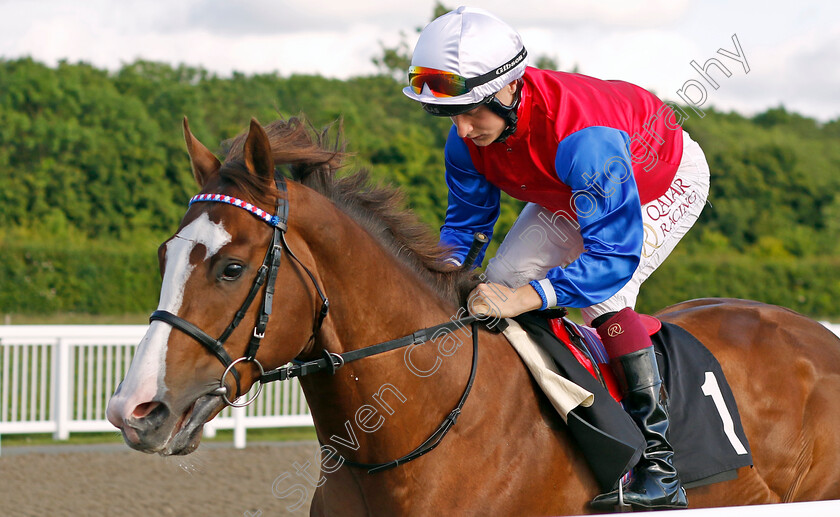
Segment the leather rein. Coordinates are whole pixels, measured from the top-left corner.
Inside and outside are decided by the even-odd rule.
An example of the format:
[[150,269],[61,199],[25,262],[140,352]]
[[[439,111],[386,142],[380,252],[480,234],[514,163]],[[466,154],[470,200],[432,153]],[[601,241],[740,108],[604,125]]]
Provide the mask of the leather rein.
[[[478,317],[468,316],[414,332],[410,335],[340,354],[323,350],[321,358],[308,361],[295,361],[289,365],[266,371],[256,357],[272,311],[276,280],[284,251],[303,268],[312,282],[321,301],[321,306],[314,318],[310,341],[314,340],[328,313],[329,301],[312,273],[290,249],[285,237],[288,226],[289,205],[285,177],[278,172],[275,176],[275,184],[279,193],[274,216],[243,200],[222,194],[200,194],[190,199],[190,205],[199,202],[219,202],[245,209],[273,228],[272,240],[249,292],[228,326],[218,338],[214,338],[195,325],[168,311],[156,310],[150,316],[150,322],[159,321],[166,323],[191,337],[216,356],[225,368],[217,388],[211,393],[222,397],[226,404],[235,407],[245,407],[256,401],[265,382],[282,381],[326,371],[332,375],[347,363],[411,345],[418,345],[471,325],[473,352],[470,376],[459,402],[438,427],[423,443],[405,456],[389,462],[367,464],[341,459],[350,466],[365,469],[371,474],[393,468],[424,455],[436,447],[456,422],[474,383],[478,360]],[[257,319],[245,355],[233,361],[223,345],[243,319],[264,284],[265,291]],[[254,396],[242,403],[237,400],[241,393],[240,375],[234,366],[241,362],[253,362],[259,370],[258,389]],[[236,393],[230,398],[225,380],[229,373],[233,375],[236,385]]]

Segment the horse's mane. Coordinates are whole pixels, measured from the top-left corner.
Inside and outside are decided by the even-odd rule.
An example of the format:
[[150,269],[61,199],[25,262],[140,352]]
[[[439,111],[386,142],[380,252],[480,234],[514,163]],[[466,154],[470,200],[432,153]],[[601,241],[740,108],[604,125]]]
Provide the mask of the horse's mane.
[[[465,304],[467,295],[478,282],[476,274],[471,271],[447,271],[443,261],[448,255],[448,251],[438,245],[438,240],[410,209],[406,208],[403,194],[393,187],[372,183],[368,170],[362,169],[350,174],[337,176],[346,159],[340,128],[336,132],[333,143],[329,143],[330,127],[318,132],[304,119],[293,117],[288,120],[280,119],[265,126],[276,167],[288,169],[291,178],[327,197],[341,210],[357,222],[400,260],[414,270],[443,298],[461,306]],[[248,131],[222,144],[226,157],[221,172],[222,178],[248,194],[260,203],[271,204],[277,193],[274,189],[269,190],[245,169],[243,155],[244,142]]]

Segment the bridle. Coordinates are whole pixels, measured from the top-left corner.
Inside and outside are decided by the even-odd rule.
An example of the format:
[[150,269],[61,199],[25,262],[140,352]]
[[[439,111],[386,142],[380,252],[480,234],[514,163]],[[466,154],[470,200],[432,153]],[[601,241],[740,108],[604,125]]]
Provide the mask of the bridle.
[[[252,285],[244,301],[228,326],[218,338],[214,338],[195,325],[172,313],[164,310],[155,310],[150,317],[150,321],[162,321],[180,330],[200,343],[218,358],[225,368],[218,387],[213,393],[220,395],[229,406],[240,407],[247,406],[255,400],[262,388],[261,381],[257,392],[251,399],[241,403],[236,401],[241,393],[240,376],[234,365],[243,362],[252,362],[259,368],[261,380],[266,371],[256,357],[261,341],[265,337],[265,332],[272,310],[276,279],[284,250],[302,267],[311,280],[321,301],[321,307],[314,319],[311,341],[320,328],[329,310],[329,301],[312,273],[297,257],[290,249],[285,239],[287,228],[289,209],[285,177],[279,173],[275,173],[275,182],[278,192],[275,215],[271,216],[261,209],[240,199],[222,194],[198,194],[189,201],[190,206],[198,202],[219,202],[242,208],[273,227],[272,240]],[[235,360],[230,357],[223,345],[239,324],[247,312],[264,283],[265,293],[256,323],[246,351],[245,355]],[[225,383],[228,373],[232,373],[236,383],[236,393],[232,398],[228,397],[227,388]]]
[[[242,208],[273,227],[272,241],[249,292],[230,324],[218,338],[214,338],[195,325],[168,311],[156,310],[150,315],[150,321],[162,321],[190,336],[214,354],[225,367],[218,387],[210,394],[219,395],[230,406],[243,407],[251,404],[259,395],[264,383],[284,380],[325,371],[331,374],[346,364],[367,357],[412,345],[420,345],[432,339],[437,339],[471,325],[473,352],[470,376],[459,402],[438,427],[422,444],[401,458],[388,462],[371,464],[354,462],[342,457],[342,461],[350,466],[365,469],[371,474],[396,467],[428,453],[438,445],[457,420],[474,383],[478,360],[478,316],[469,316],[451,320],[445,323],[416,331],[410,335],[363,348],[339,354],[323,350],[321,358],[305,362],[299,361],[266,372],[256,356],[271,314],[276,280],[284,251],[303,268],[312,282],[321,301],[320,309],[314,318],[310,343],[321,327],[329,309],[329,302],[313,274],[290,249],[285,239],[289,212],[288,195],[285,177],[275,170],[275,182],[278,192],[275,215],[271,216],[261,209],[243,200],[222,194],[200,194],[190,199],[190,205],[199,202],[219,202]],[[225,342],[244,317],[264,283],[265,292],[258,318],[244,356],[233,360],[224,348]],[[235,365],[241,362],[253,362],[259,370],[258,390],[251,398],[241,403],[236,400],[241,393],[240,377]],[[225,381],[229,373],[233,374],[236,384],[236,394],[230,399]],[[480,248],[475,242],[469,254],[474,258]]]

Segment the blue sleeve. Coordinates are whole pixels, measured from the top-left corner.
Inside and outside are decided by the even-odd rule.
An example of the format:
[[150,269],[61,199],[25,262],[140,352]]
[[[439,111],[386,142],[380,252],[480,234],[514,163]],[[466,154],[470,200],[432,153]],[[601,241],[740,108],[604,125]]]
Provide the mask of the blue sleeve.
[[632,169],[628,148],[629,140],[627,133],[613,128],[596,126],[582,129],[559,142],[555,162],[556,172],[559,178],[573,190],[572,200],[583,240],[584,252],[566,268],[556,267],[549,271],[546,278],[555,293],[546,292],[546,282],[530,282],[543,299],[543,308],[554,305],[582,308],[602,302],[614,295],[629,281],[639,264],[644,234],[640,200]]
[[[448,136],[445,148],[446,181],[449,189],[447,210],[444,224],[441,228],[440,239],[441,245],[452,247],[452,257],[462,264],[473,241],[473,235],[479,231],[485,233],[489,240],[500,212],[500,190],[488,182],[485,177],[478,172],[474,166],[465,142],[458,135],[454,125]],[[480,265],[487,247],[478,254],[475,264]]]

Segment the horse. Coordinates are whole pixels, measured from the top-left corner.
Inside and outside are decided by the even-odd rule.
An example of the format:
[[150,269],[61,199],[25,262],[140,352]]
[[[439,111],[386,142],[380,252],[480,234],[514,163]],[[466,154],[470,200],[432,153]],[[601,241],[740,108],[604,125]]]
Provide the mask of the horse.
[[[163,455],[188,454],[200,445],[202,426],[274,368],[321,360],[327,370],[300,377],[320,444],[321,476],[311,502],[310,515],[540,515],[591,513],[588,503],[599,491],[592,473],[566,428],[504,336],[484,326],[461,328],[462,342],[420,342],[342,365],[333,358],[463,317],[466,294],[477,284],[476,272],[442,266],[446,251],[410,210],[398,190],[372,182],[366,170],[339,174],[346,155],[326,130],[318,133],[300,117],[261,125],[255,121],[227,146],[223,163],[192,135],[184,118],[184,134],[193,174],[203,196],[227,197],[228,202],[195,202],[188,208],[176,233],[158,248],[162,281],[159,306],[125,377],[108,404],[107,416],[132,449]],[[840,340],[820,324],[785,308],[731,298],[681,302],[656,314],[700,339],[719,360],[734,393],[753,453],[754,467],[740,468],[737,479],[688,490],[690,507],[727,506],[840,498]],[[472,388],[449,432],[421,457],[373,474],[362,465],[393,461],[426,443],[465,395],[465,385]],[[276,293],[262,266],[274,262]],[[474,337],[478,347],[459,346]],[[256,297],[262,304],[240,303]],[[278,171],[290,181],[277,182]]]

